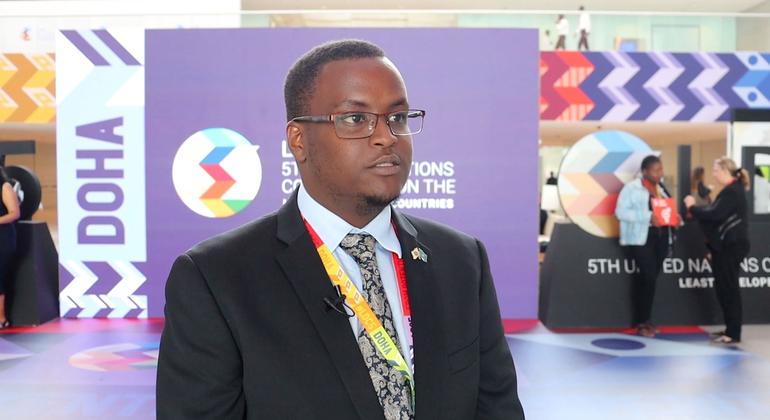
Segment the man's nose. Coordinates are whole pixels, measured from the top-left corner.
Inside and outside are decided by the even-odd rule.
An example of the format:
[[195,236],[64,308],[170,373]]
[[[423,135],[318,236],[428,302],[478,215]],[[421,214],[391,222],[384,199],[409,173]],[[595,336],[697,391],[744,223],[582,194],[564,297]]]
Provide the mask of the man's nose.
[[399,140],[391,131],[387,123],[387,116],[379,115],[377,123],[371,137],[371,141],[373,145],[384,147],[388,147],[391,146]]

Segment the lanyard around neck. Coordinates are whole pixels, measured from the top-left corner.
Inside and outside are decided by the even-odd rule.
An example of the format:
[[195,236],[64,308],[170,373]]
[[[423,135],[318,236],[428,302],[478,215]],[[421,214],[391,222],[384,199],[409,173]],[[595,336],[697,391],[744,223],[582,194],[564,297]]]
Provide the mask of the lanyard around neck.
[[[392,338],[385,329],[381,322],[332,253],[331,249],[325,244],[307,221],[303,220],[329,277],[333,284],[340,287],[345,297],[345,302],[353,311],[377,350],[387,361],[392,366],[404,376],[409,384],[412,397],[412,404],[414,404],[415,391],[412,371]],[[403,319],[406,334],[408,338],[408,347],[412,353],[413,344],[411,326],[411,316],[404,264],[403,260],[394,253],[392,253],[402,303]]]

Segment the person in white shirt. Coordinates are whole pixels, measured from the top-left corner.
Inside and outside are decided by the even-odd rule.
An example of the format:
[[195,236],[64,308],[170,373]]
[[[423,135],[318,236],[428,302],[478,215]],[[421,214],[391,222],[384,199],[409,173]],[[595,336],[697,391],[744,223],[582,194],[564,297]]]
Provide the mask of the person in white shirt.
[[569,23],[563,14],[558,16],[556,24],[556,29],[558,37],[557,43],[554,49],[557,50],[561,49],[562,50],[566,50],[566,38],[569,31]]
[[591,31],[591,24],[590,15],[586,12],[584,6],[579,7],[580,12],[579,19],[578,31],[580,38],[578,44],[578,50],[581,50],[582,46],[587,52],[589,49],[588,40],[588,36]]
[[546,30],[543,32],[545,33],[540,36],[540,50],[543,51],[553,50],[554,46],[553,42],[551,38],[551,34],[550,30]]

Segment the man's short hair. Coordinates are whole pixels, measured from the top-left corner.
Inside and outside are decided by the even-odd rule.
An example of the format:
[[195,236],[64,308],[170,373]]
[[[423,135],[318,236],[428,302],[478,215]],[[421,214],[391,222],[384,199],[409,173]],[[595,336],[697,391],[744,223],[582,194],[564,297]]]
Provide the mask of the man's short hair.
[[348,39],[326,43],[313,48],[298,59],[290,69],[285,80],[284,91],[287,121],[299,116],[307,115],[309,111],[309,103],[315,90],[315,82],[324,65],[331,62],[348,59],[377,58],[386,56],[384,51],[375,44],[361,40]]
[[651,166],[656,163],[660,163],[661,161],[659,157],[654,155],[650,155],[646,157],[642,160],[641,166],[641,170],[645,170],[649,168]]

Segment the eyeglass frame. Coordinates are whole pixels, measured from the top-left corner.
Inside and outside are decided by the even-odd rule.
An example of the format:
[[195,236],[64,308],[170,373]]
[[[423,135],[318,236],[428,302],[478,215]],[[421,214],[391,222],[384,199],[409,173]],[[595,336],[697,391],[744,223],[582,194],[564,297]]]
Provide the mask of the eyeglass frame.
[[[391,134],[398,137],[405,136],[409,136],[421,133],[423,126],[422,122],[419,130],[413,133],[402,134],[398,134],[394,132],[387,117],[388,117],[394,114],[405,112],[419,112],[423,122],[426,114],[426,110],[416,109],[406,109],[408,110],[395,111],[387,113],[378,113],[362,111],[353,111],[311,116],[300,116],[292,118],[289,122],[329,122],[333,124],[335,133],[340,139],[359,139],[371,137],[376,129],[380,116],[385,117],[386,124]],[[375,115],[376,117],[374,124],[371,129],[371,133],[365,136],[357,137],[341,137],[337,131],[335,117],[350,114],[362,114]]]

